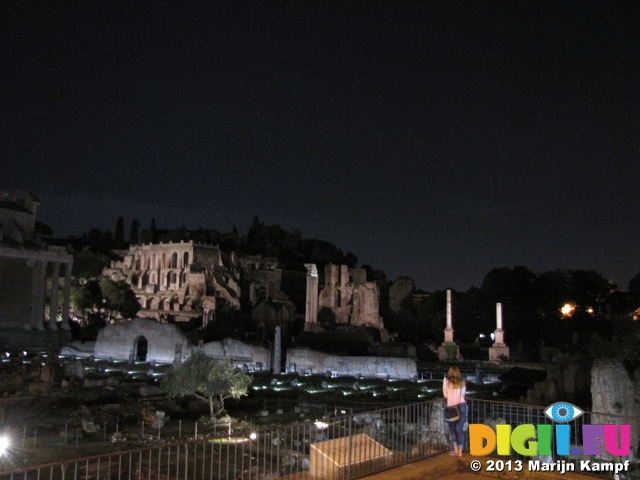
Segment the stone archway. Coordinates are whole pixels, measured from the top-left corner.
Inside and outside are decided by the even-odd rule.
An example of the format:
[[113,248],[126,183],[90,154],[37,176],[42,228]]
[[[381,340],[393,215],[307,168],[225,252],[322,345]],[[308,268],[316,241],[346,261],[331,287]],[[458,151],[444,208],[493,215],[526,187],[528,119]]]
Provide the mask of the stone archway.
[[148,352],[148,341],[145,336],[140,336],[136,338],[134,343],[135,353],[135,361],[143,361],[143,362],[147,360]]

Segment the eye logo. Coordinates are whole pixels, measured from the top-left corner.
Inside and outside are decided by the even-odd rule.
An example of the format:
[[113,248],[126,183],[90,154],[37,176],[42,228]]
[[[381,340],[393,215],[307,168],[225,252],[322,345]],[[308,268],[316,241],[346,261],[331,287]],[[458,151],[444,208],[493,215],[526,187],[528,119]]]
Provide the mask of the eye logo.
[[548,418],[555,422],[565,423],[576,419],[583,415],[584,411],[578,407],[568,402],[556,402],[545,409],[544,413]]

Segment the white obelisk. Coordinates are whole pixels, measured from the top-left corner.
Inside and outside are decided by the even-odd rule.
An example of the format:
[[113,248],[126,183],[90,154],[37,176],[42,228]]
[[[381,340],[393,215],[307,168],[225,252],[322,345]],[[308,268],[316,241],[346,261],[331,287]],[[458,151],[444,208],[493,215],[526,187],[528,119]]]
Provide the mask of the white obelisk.
[[496,303],[496,329],[494,333],[495,339],[493,344],[489,351],[489,361],[500,361],[505,358],[509,359],[509,347],[504,342],[504,336],[502,312],[502,303]]

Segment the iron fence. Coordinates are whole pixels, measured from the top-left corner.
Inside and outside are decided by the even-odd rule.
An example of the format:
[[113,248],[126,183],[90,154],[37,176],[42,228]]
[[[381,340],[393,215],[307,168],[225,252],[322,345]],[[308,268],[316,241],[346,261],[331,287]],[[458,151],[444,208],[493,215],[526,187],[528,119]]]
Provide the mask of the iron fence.
[[[218,430],[225,433],[209,436],[199,436],[185,441],[165,442],[159,437],[155,446],[17,469],[8,463],[8,456],[0,457],[0,480],[265,480],[284,477],[288,480],[305,479],[349,480],[417,461],[449,450],[448,429],[442,418],[442,399],[388,408],[361,413],[353,413],[290,425],[258,429],[223,427]],[[488,425],[507,424],[514,428],[523,424],[552,424],[544,413],[545,407],[495,401],[468,399],[468,422]],[[582,426],[590,423],[607,424],[632,424],[636,430],[632,435],[636,442],[639,418],[586,412],[571,422],[571,445],[582,445]],[[579,457],[559,457],[555,451],[546,458],[537,458],[542,462],[579,462]],[[628,459],[604,455],[588,459],[594,462],[621,462]],[[638,465],[633,463],[630,469],[617,478],[640,478]],[[527,461],[532,459],[511,451],[511,458]],[[599,476],[614,478],[614,472],[602,472]]]
[[258,480],[285,477],[291,479],[300,478],[345,480],[359,477],[415,461],[448,450],[447,438],[441,416],[440,401],[414,404],[328,418],[317,421],[254,430],[225,428],[225,434],[196,438],[184,441],[25,468],[8,469],[0,463],[0,480],[167,480],[171,479],[194,480]]

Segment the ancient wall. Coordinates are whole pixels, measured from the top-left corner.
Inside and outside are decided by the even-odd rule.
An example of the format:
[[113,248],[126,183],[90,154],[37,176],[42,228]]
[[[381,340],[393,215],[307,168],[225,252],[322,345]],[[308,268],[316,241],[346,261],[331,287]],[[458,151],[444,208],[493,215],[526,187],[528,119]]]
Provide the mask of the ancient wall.
[[237,340],[228,338],[221,341],[211,342],[207,343],[202,346],[203,351],[209,356],[216,359],[224,359],[228,360],[242,368],[253,371],[268,371],[270,368],[270,354],[268,349],[263,347],[246,344]]
[[[102,273],[114,280],[125,280],[132,288],[141,306],[140,317],[164,320],[171,317],[177,321],[187,321],[194,317],[202,315],[204,325],[215,318],[215,310],[225,306],[240,308],[241,302],[254,306],[266,301],[279,304],[286,304],[286,309],[275,308],[283,313],[278,317],[285,322],[294,314],[294,305],[280,289],[282,272],[276,268],[277,260],[255,256],[240,257],[234,253],[225,254],[216,246],[181,241],[172,243],[133,245],[121,260],[112,262]],[[262,312],[272,316],[264,320],[272,320],[273,311],[263,308],[254,314],[258,318]]]
[[[0,193],[0,330],[42,330],[46,327],[51,331],[57,331],[59,326],[68,330],[71,275],[73,257],[62,247],[47,246],[39,237],[35,229],[36,212],[39,202],[34,195],[26,192]],[[0,334],[0,338],[8,338],[6,333]]]
[[[180,329],[174,325],[149,319],[137,318],[133,320],[109,325],[99,331],[95,346],[95,355],[99,357],[130,360],[142,360],[150,362],[169,363],[180,362],[184,360],[190,355],[191,347],[187,339]],[[145,350],[144,358],[141,357]]]
[[[230,285],[220,285],[216,277],[216,269],[223,269],[221,251],[215,246],[184,242],[170,243],[132,245],[122,260],[112,262],[109,268],[104,270],[103,274],[115,280],[124,280],[131,286],[141,306],[140,317],[163,319],[171,316],[178,321],[188,320],[204,313],[203,302],[207,302],[208,306],[217,305],[219,296],[230,304],[239,305],[239,289],[234,280]],[[225,277],[222,273],[220,278],[233,278],[228,273]]]
[[[4,280],[0,289],[0,320],[2,328],[15,328],[17,329],[25,327],[25,319],[29,318],[33,315],[32,311],[34,307],[31,294],[32,288],[33,268],[29,268],[27,261],[24,259],[0,257],[0,278]],[[41,309],[40,320],[41,324],[39,328],[43,328],[44,316],[44,305],[37,307]],[[6,281],[6,279],[11,279],[11,281]]]
[[318,309],[330,308],[336,316],[336,323],[357,326],[372,326],[380,329],[384,328],[382,318],[379,314],[379,308],[380,294],[379,289],[375,282],[366,282],[366,271],[361,269],[350,269],[345,265],[336,265],[330,264],[325,266],[325,285],[318,296]]
[[631,424],[631,448],[636,457],[640,441],[640,370],[636,370],[632,380],[622,363],[618,360],[602,359],[597,359],[592,362],[591,377],[592,411],[624,416],[626,417],[617,417],[592,415],[590,424]]
[[380,378],[409,379],[417,379],[417,366],[415,360],[407,358],[348,356],[341,356],[331,355],[305,348],[287,349],[286,360],[286,371],[290,373],[309,374],[324,374],[334,376],[356,376]]

